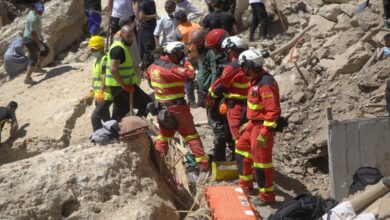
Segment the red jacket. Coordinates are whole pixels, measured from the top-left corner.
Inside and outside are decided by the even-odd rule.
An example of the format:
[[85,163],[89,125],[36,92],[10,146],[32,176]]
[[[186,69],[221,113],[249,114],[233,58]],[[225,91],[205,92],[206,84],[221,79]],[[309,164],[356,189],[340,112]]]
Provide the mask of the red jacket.
[[249,86],[249,81],[243,72],[237,60],[228,64],[224,69],[222,75],[210,86],[209,93],[212,98],[217,98],[222,94],[228,99],[235,99],[246,100],[248,92]]
[[262,71],[264,72],[260,79],[256,80],[250,82],[250,87],[248,95],[247,116],[248,120],[264,120],[263,126],[276,128],[276,121],[280,116],[281,113],[280,104],[278,84],[277,83],[273,76],[263,70]]
[[147,73],[148,77],[151,81],[151,85],[155,91],[155,99],[165,101],[173,100],[185,97],[185,81],[195,79],[195,73],[193,67],[187,60],[183,68],[174,63],[166,56],[161,56],[159,60],[154,63],[147,69]]

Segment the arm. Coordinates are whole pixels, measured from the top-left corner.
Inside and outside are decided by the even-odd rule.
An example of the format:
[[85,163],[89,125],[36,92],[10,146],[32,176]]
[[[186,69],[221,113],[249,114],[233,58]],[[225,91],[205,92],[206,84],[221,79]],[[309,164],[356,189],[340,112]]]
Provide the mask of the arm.
[[10,131],[10,135],[13,139],[14,138],[17,136],[18,130],[18,123],[19,122],[16,121],[12,122],[12,123]]
[[119,70],[120,60],[113,59],[111,60],[110,69],[111,73],[113,77],[118,83],[123,89],[126,86],[123,81],[123,80],[120,75],[119,72]]
[[233,83],[235,77],[234,76],[236,75],[234,69],[230,66],[226,66],[223,71],[222,75],[213,83],[212,84],[209,90],[210,96],[213,98],[217,98],[223,94],[226,90],[226,89],[230,88],[232,83]]
[[101,81],[100,90],[104,91],[105,90],[105,86],[106,70],[106,60],[104,60],[103,63],[101,73],[102,71],[102,75],[101,79],[102,77]]
[[154,37],[155,45],[156,43],[156,48],[159,48],[160,46],[160,38],[159,38],[162,31],[163,31],[162,27],[162,23],[163,19],[159,19],[161,20],[158,20],[157,24],[153,33]]
[[238,28],[237,23],[234,23],[233,26],[233,35],[239,34],[238,33]]
[[156,14],[150,15],[145,15],[145,14],[144,12],[140,12],[139,15],[139,20],[142,21],[147,21],[151,20],[156,19],[157,15]]
[[279,100],[279,96],[278,89],[276,84],[266,84],[268,85],[261,86],[259,89],[259,93],[258,93],[261,97],[263,103],[265,114],[264,122],[263,125],[268,128],[273,127],[271,128],[275,128],[277,124],[276,125],[276,121],[280,116],[281,112]]
[[229,11],[234,17],[235,15],[236,1],[237,0],[230,0]]
[[188,10],[189,14],[188,12],[189,16],[188,14],[188,20],[192,20],[197,18],[203,15],[204,14],[200,11],[190,3],[188,5]]
[[113,7],[113,1],[115,0],[108,0],[108,11],[109,15],[107,16],[111,16]]

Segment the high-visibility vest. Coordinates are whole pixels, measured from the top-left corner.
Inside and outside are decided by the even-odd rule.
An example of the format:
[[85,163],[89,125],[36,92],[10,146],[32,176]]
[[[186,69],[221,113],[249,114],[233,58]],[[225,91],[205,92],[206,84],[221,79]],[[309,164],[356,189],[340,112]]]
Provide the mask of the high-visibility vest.
[[[93,87],[94,97],[96,97],[96,95],[101,86],[102,75],[102,71],[105,66],[103,65],[107,58],[107,56],[105,55],[96,60],[94,64],[93,73]],[[104,100],[112,100],[111,92],[109,87],[105,87],[104,93]]]
[[177,73],[174,69],[178,66],[175,64],[165,59],[167,58],[162,57],[149,67],[147,72],[151,80],[151,84],[155,91],[155,99],[158,100],[166,101],[184,98],[185,94],[185,81],[189,78],[183,73]]
[[106,73],[106,77],[105,82],[106,86],[120,86],[117,81],[113,78],[110,68],[111,60],[110,53],[113,48],[119,46],[124,50],[125,54],[125,62],[119,65],[119,74],[123,81],[125,85],[131,85],[136,84],[139,82],[140,78],[135,73],[133,65],[131,56],[127,46],[121,41],[114,41],[110,48],[110,51],[107,57]]
[[278,85],[275,79],[269,73],[264,73],[260,80],[250,82],[252,83],[248,93],[247,108],[247,118],[250,120],[262,120],[264,121],[263,125],[266,126],[275,128],[277,126],[276,121],[280,116],[281,113],[279,95],[279,90]]

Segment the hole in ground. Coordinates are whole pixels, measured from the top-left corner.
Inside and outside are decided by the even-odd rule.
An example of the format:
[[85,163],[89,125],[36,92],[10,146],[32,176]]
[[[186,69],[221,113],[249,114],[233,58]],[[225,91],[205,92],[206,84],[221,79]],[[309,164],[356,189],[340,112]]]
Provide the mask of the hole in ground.
[[61,213],[62,217],[69,217],[73,212],[77,211],[80,206],[79,202],[76,200],[69,200],[71,201],[64,202],[61,206]]
[[309,159],[309,161],[308,162],[319,171],[325,174],[329,174],[328,156],[329,155],[324,155],[316,157]]

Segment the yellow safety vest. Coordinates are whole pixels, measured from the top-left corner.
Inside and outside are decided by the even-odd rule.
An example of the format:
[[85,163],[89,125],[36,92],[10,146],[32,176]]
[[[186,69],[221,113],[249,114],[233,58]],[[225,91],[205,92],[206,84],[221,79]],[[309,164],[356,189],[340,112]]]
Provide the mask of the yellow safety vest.
[[121,41],[114,41],[110,48],[110,51],[107,57],[106,73],[106,77],[105,82],[106,86],[120,86],[113,77],[110,68],[111,59],[110,54],[111,50],[115,47],[119,46],[124,50],[125,54],[125,62],[119,65],[119,74],[121,77],[125,85],[136,84],[139,82],[140,78],[135,73],[133,65],[131,56],[127,46]]
[[[107,56],[105,55],[96,60],[94,64],[93,73],[93,90],[95,98],[98,91],[99,89],[100,91],[102,76],[102,72],[103,68],[106,68],[103,65],[107,58]],[[104,92],[104,100],[112,100],[111,92],[109,87],[106,86]]]

